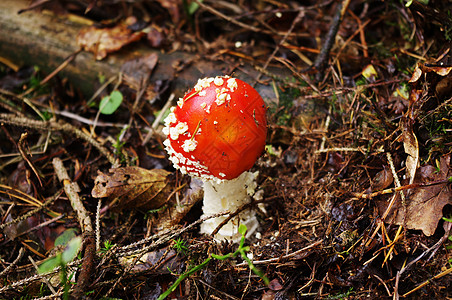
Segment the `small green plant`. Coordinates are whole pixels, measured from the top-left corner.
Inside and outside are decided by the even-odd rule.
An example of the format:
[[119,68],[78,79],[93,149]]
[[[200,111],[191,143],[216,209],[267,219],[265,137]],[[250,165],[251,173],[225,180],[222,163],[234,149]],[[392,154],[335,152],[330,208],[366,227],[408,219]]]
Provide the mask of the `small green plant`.
[[117,90],[114,90],[108,95],[102,98],[99,105],[99,109],[100,113],[108,115],[112,114],[118,109],[121,104],[123,100],[123,96],[121,92]]
[[295,88],[291,87],[287,87],[275,86],[274,88],[276,93],[279,95],[279,99],[278,103],[271,104],[269,108],[269,112],[274,118],[276,124],[281,125],[289,125],[292,118],[291,108],[292,108],[294,103],[294,99],[296,99],[302,95],[300,89]]
[[353,287],[351,287],[348,291],[344,293],[340,293],[335,295],[330,295],[326,298],[329,299],[348,299],[348,298],[352,292],[353,291]]
[[66,248],[55,256],[48,259],[43,262],[38,268],[38,273],[41,274],[46,273],[51,271],[57,267],[61,267],[60,276],[61,282],[64,288],[63,300],[69,299],[70,282],[72,275],[68,277],[67,270],[67,264],[76,258],[81,246],[82,242],[82,238],[80,236],[76,236],[69,241],[68,240]]
[[105,241],[104,241],[102,249],[101,247],[99,251],[102,254],[104,254],[108,252],[109,250],[115,246],[116,245],[110,242],[112,241],[107,240]]
[[186,245],[186,241],[180,238],[176,240],[173,239],[174,244],[173,247],[178,253],[181,253],[185,255],[188,250],[188,247]]
[[[249,246],[245,246],[245,236],[247,229],[246,225],[242,224],[239,227],[238,231],[242,236],[239,245],[238,249],[234,252],[232,252],[222,256],[220,255],[212,254],[200,264],[192,268],[186,272],[179,275],[179,276],[169,289],[160,295],[157,300],[163,300],[173,292],[183,280],[187,278],[192,274],[200,270],[206,266],[212,259],[224,260],[236,257],[240,255],[242,259],[246,261],[250,269],[264,281],[265,285],[269,285],[269,280],[264,274],[261,270],[257,269],[249,258],[246,254],[250,250]],[[183,244],[185,245],[185,241]]]
[[128,126],[125,126],[120,132],[116,138],[115,143],[112,144],[112,145],[115,150],[115,155],[117,155],[122,163],[126,162],[126,158],[122,151],[123,147],[124,147],[125,143],[124,141],[121,141],[124,135],[124,134],[128,128]]

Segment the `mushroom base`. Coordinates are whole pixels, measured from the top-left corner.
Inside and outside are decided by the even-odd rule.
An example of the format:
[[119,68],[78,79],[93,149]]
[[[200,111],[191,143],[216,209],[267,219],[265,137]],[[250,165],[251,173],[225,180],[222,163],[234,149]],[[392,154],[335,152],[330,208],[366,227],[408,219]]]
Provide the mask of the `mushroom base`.
[[[234,212],[240,207],[250,202],[253,194],[257,185],[255,181],[258,173],[244,172],[237,178],[230,180],[226,180],[220,183],[209,181],[204,181],[204,193],[203,212],[205,216],[216,214],[226,211]],[[241,236],[238,232],[238,228],[240,224],[246,225],[247,229],[246,237],[249,237],[255,234],[259,225],[254,210],[246,209],[225,224],[214,237],[218,241],[226,240],[234,242],[240,241]],[[227,215],[204,221],[201,225],[201,233],[210,235],[228,216]]]

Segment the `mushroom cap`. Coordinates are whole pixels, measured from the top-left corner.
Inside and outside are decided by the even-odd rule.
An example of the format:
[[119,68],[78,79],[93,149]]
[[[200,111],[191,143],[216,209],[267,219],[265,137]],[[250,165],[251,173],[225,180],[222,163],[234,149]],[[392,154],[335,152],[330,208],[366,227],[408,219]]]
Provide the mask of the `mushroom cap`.
[[264,149],[267,131],[266,108],[264,101],[254,88],[241,80],[224,76],[200,79],[194,88],[184,95],[184,99],[180,98],[177,106],[171,108],[171,112],[165,120],[164,132],[168,138],[163,142],[174,166],[183,172],[199,177],[204,180],[229,180],[235,178],[252,167]]

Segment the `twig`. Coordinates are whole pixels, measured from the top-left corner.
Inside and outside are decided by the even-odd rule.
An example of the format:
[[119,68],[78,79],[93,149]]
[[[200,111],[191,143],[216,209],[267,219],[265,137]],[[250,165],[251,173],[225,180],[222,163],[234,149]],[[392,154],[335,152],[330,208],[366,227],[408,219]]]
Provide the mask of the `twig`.
[[[168,230],[163,232],[134,243],[121,247],[117,247],[115,251],[119,252],[118,256],[121,257],[140,254],[140,253],[144,253],[156,248],[161,245],[175,238],[181,234],[192,229],[192,228],[209,219],[218,217],[227,214],[225,213],[221,214],[213,215],[201,218],[185,227],[175,230]],[[43,274],[31,276],[4,286],[0,288],[0,294],[5,292],[9,290],[18,288],[22,286],[28,285],[35,281],[40,280],[42,276],[50,277],[59,272],[60,268],[59,266],[51,271]],[[68,263],[68,267],[78,266],[83,263],[83,259],[79,259]],[[136,250],[130,250],[131,248],[135,248],[139,246],[147,243],[152,240],[156,240],[149,245],[144,248]],[[45,297],[41,299],[50,299],[52,298]],[[98,266],[99,268],[102,264],[102,261]]]
[[149,142],[149,141],[153,135],[165,113],[170,107],[175,96],[175,95],[173,92],[169,97],[167,101],[154,121],[152,125],[142,143],[143,146]]
[[25,141],[28,135],[28,133],[24,132],[26,133],[22,133],[20,138],[17,144],[18,150],[22,157],[31,169],[37,178],[39,183],[42,188],[43,186],[42,182],[40,176],[40,175],[34,165],[30,158],[30,155],[26,152],[25,147]]
[[41,130],[52,130],[63,131],[74,135],[78,138],[82,139],[94,146],[101,153],[105,156],[113,166],[116,162],[114,156],[104,147],[96,140],[79,129],[75,127],[68,123],[57,122],[53,120],[49,121],[41,121],[22,117],[18,117],[11,114],[0,114],[0,123],[4,123],[13,125],[26,127]]
[[[262,264],[268,264],[278,262],[281,260],[290,258],[300,254],[304,252],[309,249],[319,245],[319,244],[323,243],[323,240],[319,240],[303,248],[289,254],[274,258],[263,260],[257,261],[253,261],[254,266],[255,265]],[[244,262],[242,263],[235,265],[238,267],[248,265],[246,264],[248,263]]]
[[62,191],[63,190],[59,190],[56,194],[48,199],[42,204],[37,208],[26,213],[27,214],[22,215],[15,219],[7,223],[6,223],[0,225],[0,230],[4,229],[5,227],[10,225],[15,224],[23,220],[24,220],[40,211],[45,208],[52,203],[61,195]]
[[60,182],[62,182],[64,187],[65,192],[69,199],[72,207],[76,213],[81,229],[85,236],[84,237],[85,250],[82,267],[81,268],[80,274],[77,280],[77,284],[74,289],[72,296],[77,299],[81,297],[85,292],[85,288],[89,285],[91,276],[94,270],[95,244],[93,228],[90,217],[83,204],[78,194],[80,188],[76,182],[71,182],[66,170],[63,165],[63,162],[57,157],[55,157],[52,162],[57,176]]
[[232,18],[209,6],[198,0],[194,0],[199,6],[215,15],[216,15],[225,20],[239,26],[252,31],[257,32],[262,32],[262,30],[254,26],[243,23]]
[[256,200],[245,204],[241,206],[233,212],[231,213],[228,211],[223,212],[223,216],[224,214],[228,214],[227,218],[224,219],[215,229],[211,234],[211,236],[215,236],[223,226],[227,224],[230,220],[239,214],[243,211],[247,209],[260,203],[266,202],[268,200]]
[[19,251],[19,253],[16,259],[2,271],[0,273],[0,277],[2,277],[9,272],[10,269],[17,264],[22,257],[24,253],[25,252],[23,247],[21,247]]
[[406,293],[401,296],[404,297],[416,291],[430,283],[431,283],[432,280],[435,280],[452,273],[452,266],[444,271],[432,277],[432,278],[425,281],[413,289]]
[[98,203],[98,205],[96,211],[96,228],[95,232],[96,234],[96,251],[99,251],[100,249],[100,241],[101,237],[100,230],[100,212],[102,200],[103,199],[99,198]]
[[[280,48],[285,42],[289,36],[292,31],[293,31],[295,27],[301,20],[304,16],[305,15],[305,11],[301,9],[300,9],[297,15],[291,25],[291,26],[282,39],[268,58],[263,67],[263,70],[266,70],[268,66],[273,59]],[[257,78],[256,81],[259,81],[260,77],[261,77],[262,73],[259,73]]]
[[346,10],[351,0],[343,0],[339,6],[333,19],[330,25],[330,28],[326,36],[325,41],[318,56],[317,56],[313,66],[310,68],[315,68],[319,73],[321,78],[326,67],[330,52],[331,49],[335,42],[335,38],[337,34],[339,27],[341,23]]
[[76,213],[79,221],[82,232],[93,232],[92,224],[90,219],[88,213],[84,207],[82,202],[78,194],[80,192],[80,188],[76,182],[71,182],[71,181],[61,159],[55,157],[52,162],[55,172],[60,182],[63,182],[64,190],[70,201],[72,207]]
[[[228,214],[226,213],[217,214],[208,216],[201,218],[196,221],[185,227],[180,229],[167,232],[161,235],[161,237],[150,245],[136,251],[131,251],[123,254],[123,256],[137,255],[132,262],[118,279],[114,283],[109,290],[103,297],[108,297],[117,285],[124,277],[135,265],[141,258],[143,254],[175,238],[184,232],[205,221],[212,218],[216,218],[223,215]],[[125,249],[136,246],[144,241],[140,241],[123,248]]]
[[[398,271],[396,277],[394,292],[394,294],[393,298],[395,299],[399,299],[398,289],[398,285],[400,280],[401,275],[413,265],[430,252],[435,253],[439,246],[448,238],[450,230],[450,227],[448,232],[448,230],[446,230],[446,231],[442,238],[436,243],[434,245],[427,249],[416,258]],[[415,291],[424,286],[430,282],[430,280],[427,280],[417,287],[403,295],[402,297],[404,297],[409,294]],[[452,268],[449,268],[449,269],[439,274],[434,276],[432,279],[437,279],[448,274],[452,272]]]
[[[43,276],[42,279],[46,284],[52,293],[53,295],[57,293],[56,292],[55,290],[46,277]],[[28,256],[29,259],[32,265],[34,266],[35,270],[38,270],[38,267],[36,263],[32,257],[30,256]]]

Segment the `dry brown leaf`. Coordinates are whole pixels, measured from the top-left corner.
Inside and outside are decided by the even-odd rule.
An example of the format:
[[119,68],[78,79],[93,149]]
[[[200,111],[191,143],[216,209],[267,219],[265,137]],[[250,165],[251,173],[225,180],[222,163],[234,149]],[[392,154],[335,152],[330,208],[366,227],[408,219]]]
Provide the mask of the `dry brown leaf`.
[[81,29],[77,37],[77,43],[81,49],[94,53],[97,60],[100,60],[106,57],[108,53],[114,52],[128,44],[139,40],[146,34],[143,32],[134,32],[128,28],[130,22],[127,21],[110,28],[99,28],[92,26]]
[[383,166],[384,167],[382,171],[378,172],[373,179],[372,186],[371,190],[368,190],[368,192],[382,190],[388,187],[392,184],[394,180],[393,175],[390,169]]
[[160,232],[164,230],[172,228],[181,221],[184,216],[190,211],[193,206],[203,198],[203,184],[201,180],[192,178],[190,183],[189,188],[185,189],[183,193],[183,197],[177,205],[169,206],[167,210],[163,212],[163,211],[157,214],[153,214],[150,219],[153,225],[154,232]]
[[130,209],[139,208],[144,210],[155,209],[164,205],[168,198],[171,189],[167,183],[167,177],[170,173],[161,169],[148,170],[140,167],[124,167],[124,168],[109,169],[110,174],[105,174],[99,171],[95,181],[95,185],[92,191],[92,196],[96,198],[108,197],[114,204],[114,209]]
[[179,8],[180,1],[176,0],[158,0],[158,1],[162,7],[164,7],[168,12],[169,13],[173,23],[176,25],[177,25],[180,19],[180,15]]
[[417,138],[413,131],[413,127],[412,125],[414,121],[410,119],[405,117],[403,120],[403,131],[402,136],[405,153],[408,155],[406,161],[406,174],[409,179],[409,184],[413,183],[415,177],[419,162],[419,147]]
[[158,61],[158,55],[154,53],[125,62],[121,68],[121,72],[123,73],[124,79],[127,85],[133,89],[138,90],[144,86],[150,75],[154,69]]
[[[452,204],[452,193],[450,184],[445,183],[425,187],[413,189],[411,193],[407,195],[406,206],[406,210],[399,201],[395,204],[386,221],[400,225],[404,224],[409,229],[422,230],[425,235],[430,236],[435,232],[438,222],[443,216],[442,210],[445,205]],[[416,183],[425,183],[444,180],[448,178],[452,175],[450,168],[450,155],[441,158],[440,163],[440,168],[439,173],[434,166],[428,165],[419,168],[415,180]],[[384,204],[379,210],[383,212],[386,208]]]
[[441,76],[445,76],[449,74],[452,69],[452,67],[448,66],[447,67],[435,66],[426,66],[426,65],[422,63],[418,63],[418,64],[415,69],[410,80],[408,81],[411,83],[417,82],[423,74],[433,72]]

